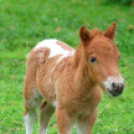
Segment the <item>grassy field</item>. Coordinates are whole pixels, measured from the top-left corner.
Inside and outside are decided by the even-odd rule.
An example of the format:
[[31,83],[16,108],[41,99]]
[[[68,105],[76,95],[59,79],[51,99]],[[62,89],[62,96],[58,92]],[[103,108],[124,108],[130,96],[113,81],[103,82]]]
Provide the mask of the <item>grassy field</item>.
[[[0,134],[25,134],[25,130],[23,120],[23,114],[24,110],[23,103],[23,98],[22,93],[23,89],[26,65],[26,60],[25,56],[36,43],[46,38],[56,38],[66,42],[75,48],[79,43],[79,39],[78,32],[81,26],[84,25],[91,29],[97,27],[101,30],[105,30],[114,20],[117,24],[117,33],[115,41],[120,50],[121,56],[119,63],[121,73],[125,79],[126,85],[124,93],[120,96],[116,98],[112,98],[108,97],[108,95],[104,93],[104,97],[99,106],[99,110],[98,119],[94,127],[93,134],[134,134],[134,74],[134,6],[126,6],[119,3],[111,3],[104,0],[83,0],[85,1],[77,0],[72,0],[68,1],[62,0],[28,0],[30,1],[22,0],[11,0],[13,1],[0,0]],[[49,124],[48,134],[57,134],[56,120],[54,115],[51,121],[50,126]],[[38,123],[37,120],[34,129],[34,134],[38,133]],[[75,130],[76,128],[74,124],[74,126],[73,134],[76,134]]]

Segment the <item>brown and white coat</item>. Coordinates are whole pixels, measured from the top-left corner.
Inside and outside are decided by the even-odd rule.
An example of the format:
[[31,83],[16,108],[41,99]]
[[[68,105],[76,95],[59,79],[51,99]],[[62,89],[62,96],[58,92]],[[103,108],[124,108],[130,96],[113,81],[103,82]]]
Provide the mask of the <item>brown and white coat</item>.
[[[39,134],[47,134],[47,127],[52,115],[56,111],[57,122],[59,134],[71,134],[72,126],[74,121],[77,120],[78,128],[77,134],[92,134],[93,126],[97,117],[97,107],[102,97],[102,88],[108,93],[113,96],[117,96],[123,92],[124,85],[124,81],[120,74],[119,70],[118,65],[119,52],[113,41],[114,36],[116,27],[115,22],[104,32],[98,32],[98,30],[94,30],[92,34],[84,25],[80,30],[80,36],[81,42],[80,46],[76,49],[71,48],[70,46],[63,42],[59,41],[55,39],[45,40],[38,43],[31,51],[28,57],[26,74],[24,90],[25,110],[24,117],[26,130],[26,134],[32,134],[33,129],[33,125],[35,121],[36,117],[36,109],[41,103],[40,112],[40,123]],[[41,102],[44,97],[45,101]]]

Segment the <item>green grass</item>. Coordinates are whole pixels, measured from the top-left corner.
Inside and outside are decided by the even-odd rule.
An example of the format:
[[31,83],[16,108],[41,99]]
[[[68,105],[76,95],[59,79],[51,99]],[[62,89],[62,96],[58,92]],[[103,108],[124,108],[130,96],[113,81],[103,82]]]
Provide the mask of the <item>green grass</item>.
[[[130,6],[126,6],[118,3],[111,3],[105,2],[108,0],[83,0],[85,1],[77,0],[66,1],[64,0],[28,0],[30,1],[22,0],[11,0],[13,1],[0,0],[0,134],[24,134],[25,130],[23,120],[23,114],[24,110],[22,93],[23,89],[26,65],[25,64],[26,60],[25,56],[36,43],[46,38],[56,38],[60,40],[64,41],[74,47],[78,45],[79,41],[78,32],[81,26],[84,25],[91,29],[97,27],[101,30],[105,30],[114,20],[117,24],[117,33],[115,41],[119,48],[121,54],[121,58],[119,62],[120,68],[121,73],[125,79],[126,85],[125,89],[124,94],[116,98],[112,98],[108,97],[108,95],[104,93],[104,97],[99,106],[99,110],[98,119],[94,127],[93,134],[134,134],[134,94],[133,90],[134,86],[134,28],[134,7]],[[55,115],[51,121],[50,126],[49,124],[48,134],[57,134],[57,127],[55,127],[56,122]],[[34,130],[34,134],[38,133],[38,122],[35,123]],[[76,134],[74,127],[73,134]]]

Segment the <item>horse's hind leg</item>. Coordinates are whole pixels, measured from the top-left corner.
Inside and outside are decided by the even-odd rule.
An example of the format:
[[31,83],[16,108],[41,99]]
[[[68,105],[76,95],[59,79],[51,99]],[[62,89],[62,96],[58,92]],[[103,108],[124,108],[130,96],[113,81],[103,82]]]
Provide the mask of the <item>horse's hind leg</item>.
[[36,83],[36,78],[34,73],[35,73],[32,69],[32,73],[30,70],[31,69],[29,69],[26,74],[25,82],[24,93],[23,91],[24,99],[25,104],[24,102],[25,108],[24,119],[26,131],[26,134],[32,134],[33,128],[34,123],[36,119],[36,108],[40,106],[42,98],[39,92],[38,91]]
[[[32,134],[33,128],[34,123],[36,119],[36,108],[39,107],[40,103],[41,103],[41,99],[42,99],[39,93],[38,92],[37,88],[33,87],[31,87],[31,90],[27,89],[23,89],[25,90],[25,94],[27,94],[26,97],[24,95],[25,106],[24,121],[25,122],[26,134]],[[28,96],[29,93],[29,98]]]
[[47,134],[47,128],[50,120],[52,116],[55,111],[55,108],[51,105],[45,101],[44,101],[41,106],[40,109],[40,123],[39,134]]
[[37,64],[35,54],[33,51],[31,51],[28,57],[27,63],[27,67],[25,81],[24,92],[23,92],[25,107],[24,120],[25,122],[26,134],[32,134],[33,128],[34,123],[36,119],[36,108],[40,106],[42,98],[39,92],[38,92],[36,80],[37,66]]
[[32,134],[33,130],[33,126],[36,119],[36,113],[35,109],[30,109],[30,110],[26,108],[24,115],[24,120],[25,124],[26,134]]

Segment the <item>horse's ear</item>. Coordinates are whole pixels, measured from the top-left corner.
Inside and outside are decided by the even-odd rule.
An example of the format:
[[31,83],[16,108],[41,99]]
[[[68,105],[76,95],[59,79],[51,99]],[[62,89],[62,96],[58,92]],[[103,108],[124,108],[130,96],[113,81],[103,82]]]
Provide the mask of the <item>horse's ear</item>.
[[79,36],[80,36],[82,42],[86,42],[91,40],[91,35],[88,29],[84,26],[82,26],[79,32]]
[[113,40],[115,36],[116,28],[116,23],[114,22],[113,24],[109,26],[107,30],[103,33],[103,35]]

